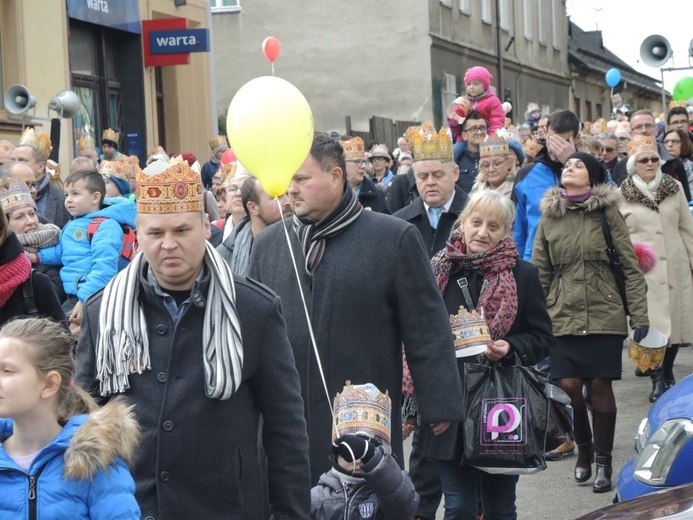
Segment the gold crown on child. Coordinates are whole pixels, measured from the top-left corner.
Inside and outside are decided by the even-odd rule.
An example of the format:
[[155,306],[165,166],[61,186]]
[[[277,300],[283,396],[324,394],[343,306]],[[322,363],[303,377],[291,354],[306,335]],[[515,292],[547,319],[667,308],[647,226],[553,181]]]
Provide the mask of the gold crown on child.
[[455,350],[462,350],[471,347],[485,345],[492,341],[488,326],[484,317],[483,312],[479,313],[476,311],[469,312],[461,305],[456,315],[450,315],[450,322],[454,339]]
[[429,160],[439,160],[445,163],[453,161],[453,146],[451,134],[448,129],[444,128],[437,132],[431,121],[426,121],[420,126],[413,126],[408,128],[405,133],[405,138],[408,143],[413,155],[415,162]]
[[391,400],[389,396],[380,392],[376,386],[370,383],[359,385],[353,385],[347,380],[342,392],[337,394],[334,401],[334,419],[332,437],[333,442],[339,437],[348,434],[364,433],[382,443],[390,445],[391,417]]

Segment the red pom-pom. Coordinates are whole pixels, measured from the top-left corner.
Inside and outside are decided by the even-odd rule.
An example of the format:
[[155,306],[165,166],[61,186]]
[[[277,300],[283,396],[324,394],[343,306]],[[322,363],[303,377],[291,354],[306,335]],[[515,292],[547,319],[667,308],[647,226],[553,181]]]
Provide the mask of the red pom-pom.
[[643,273],[647,273],[653,269],[657,261],[657,256],[654,250],[650,247],[644,244],[640,243],[635,243],[634,246],[635,252],[638,259],[639,266]]

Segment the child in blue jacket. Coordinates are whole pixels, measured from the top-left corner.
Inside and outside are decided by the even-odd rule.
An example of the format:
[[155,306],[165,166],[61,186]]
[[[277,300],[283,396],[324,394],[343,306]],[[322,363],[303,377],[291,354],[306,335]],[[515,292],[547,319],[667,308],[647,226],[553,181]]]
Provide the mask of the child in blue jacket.
[[[28,254],[32,262],[50,265],[62,265],[60,273],[67,299],[63,305],[63,309],[72,322],[81,322],[82,303],[93,294],[105,286],[119,272],[119,264],[124,235],[121,224],[125,224],[135,229],[136,205],[131,200],[121,197],[105,199],[106,187],[104,177],[94,170],[80,170],[70,174],[65,181],[65,205],[68,211],[73,217],[62,230],[59,243],[52,247],[40,250],[38,254]],[[91,240],[87,232],[90,224],[97,217],[107,218],[101,221]]]
[[45,318],[27,318],[10,321],[0,331],[0,454],[0,517],[20,520],[36,518],[55,519],[131,520],[140,519],[140,510],[134,496],[135,485],[125,462],[131,460],[139,438],[139,429],[131,407],[116,399],[97,411],[96,402],[73,382],[74,373],[73,338],[62,325]]

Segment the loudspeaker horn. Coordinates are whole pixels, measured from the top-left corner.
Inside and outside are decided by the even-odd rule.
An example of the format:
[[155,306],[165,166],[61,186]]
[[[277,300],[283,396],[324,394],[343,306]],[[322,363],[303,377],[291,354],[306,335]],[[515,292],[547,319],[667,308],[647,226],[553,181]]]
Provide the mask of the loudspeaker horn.
[[668,40],[664,37],[660,35],[655,34],[647,37],[642,43],[640,49],[640,55],[643,61],[648,65],[652,67],[659,67],[665,64],[670,59],[673,52]]
[[79,112],[80,106],[80,100],[78,96],[74,91],[68,90],[63,90],[50,100],[49,105],[49,109],[57,112],[61,118],[71,119]]
[[15,114],[22,114],[36,105],[36,99],[32,96],[27,88],[23,85],[18,84],[16,85],[12,85],[6,92],[4,98],[5,106],[10,113]]

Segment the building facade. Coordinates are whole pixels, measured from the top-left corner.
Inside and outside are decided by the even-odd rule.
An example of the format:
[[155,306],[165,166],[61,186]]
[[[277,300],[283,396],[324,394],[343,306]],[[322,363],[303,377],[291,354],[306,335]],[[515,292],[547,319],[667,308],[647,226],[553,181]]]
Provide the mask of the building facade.
[[204,160],[209,153],[207,142],[217,129],[209,53],[190,53],[189,64],[166,67],[144,67],[141,21],[166,18],[186,18],[188,28],[209,28],[209,0],[188,0],[179,7],[169,0],[0,0],[0,49],[3,93],[13,84],[23,84],[36,99],[36,107],[21,115],[10,114],[4,105],[0,109],[0,136],[16,143],[24,125],[39,126],[47,133],[50,129],[49,117],[57,117],[48,111],[48,103],[60,90],[73,90],[80,97],[80,111],[74,118],[61,120],[60,163],[68,165],[74,154],[76,140],[88,134],[99,145],[103,129],[111,127],[120,130],[119,150],[130,155],[138,155],[143,163],[150,149],[160,144],[170,152],[191,151]]

